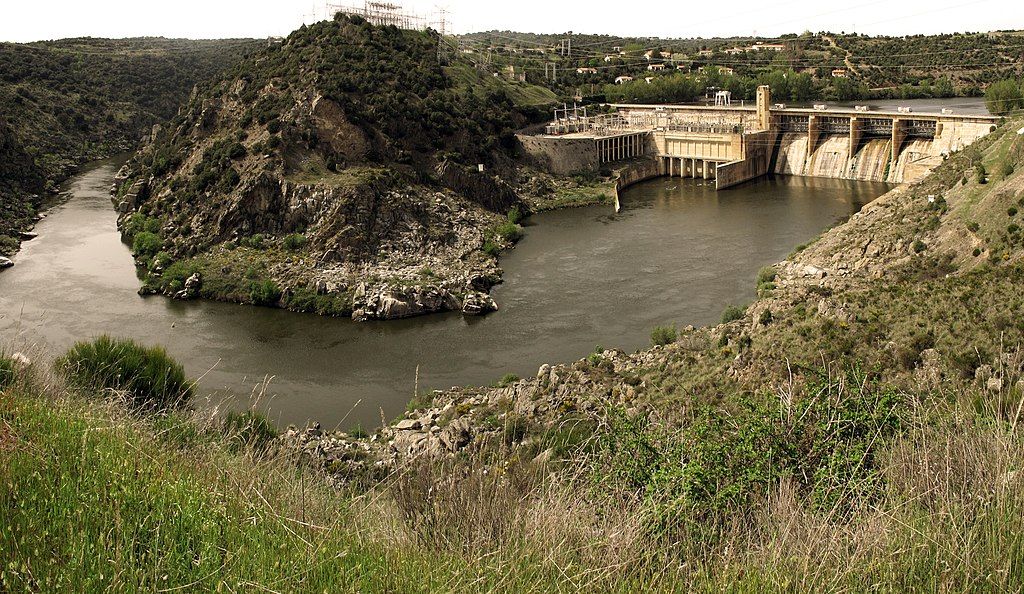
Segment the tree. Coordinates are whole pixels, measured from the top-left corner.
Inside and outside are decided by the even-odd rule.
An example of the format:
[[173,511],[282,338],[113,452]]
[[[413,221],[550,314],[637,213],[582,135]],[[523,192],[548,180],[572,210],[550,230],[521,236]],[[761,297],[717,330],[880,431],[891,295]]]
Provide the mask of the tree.
[[986,106],[991,113],[999,115],[1005,115],[1015,110],[1024,108],[1024,95],[1018,82],[1012,79],[1006,79],[990,84],[985,93],[985,100]]

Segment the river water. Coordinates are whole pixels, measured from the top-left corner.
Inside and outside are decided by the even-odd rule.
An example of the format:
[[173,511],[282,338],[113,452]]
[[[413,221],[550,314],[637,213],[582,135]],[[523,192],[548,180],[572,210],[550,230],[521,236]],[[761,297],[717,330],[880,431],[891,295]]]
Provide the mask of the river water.
[[0,348],[57,353],[77,340],[107,333],[163,346],[200,380],[201,406],[248,407],[254,389],[267,377],[272,379],[257,405],[281,425],[317,420],[330,427],[372,426],[401,412],[414,392],[418,366],[420,390],[492,383],[506,373],[533,374],[542,363],[566,362],[585,356],[597,345],[633,350],[647,346],[652,326],[669,323],[703,325],[716,323],[726,305],[752,301],[757,270],[784,258],[794,247],[846,218],[887,189],[883,184],[781,176],[720,192],[702,181],[661,178],[637,185],[624,192],[622,212],[615,214],[607,207],[592,207],[545,213],[531,217],[521,244],[501,258],[505,282],[492,290],[501,310],[482,318],[467,318],[455,313],[386,322],[359,323],[271,309],[210,302],[177,302],[161,297],[140,297],[131,255],[120,240],[108,194],[117,163],[105,160],[92,165],[68,183],[71,198],[36,226],[39,238],[24,243],[14,266],[0,275]]

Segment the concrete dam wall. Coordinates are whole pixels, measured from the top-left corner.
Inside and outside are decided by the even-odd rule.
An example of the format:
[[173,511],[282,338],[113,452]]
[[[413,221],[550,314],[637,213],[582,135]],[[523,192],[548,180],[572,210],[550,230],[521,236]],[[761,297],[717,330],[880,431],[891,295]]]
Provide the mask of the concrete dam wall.
[[854,155],[850,155],[850,143],[847,135],[824,135],[819,138],[816,148],[808,154],[809,139],[807,133],[789,132],[782,134],[778,142],[772,171],[776,174],[895,183],[913,180],[942,160],[934,140],[928,139],[912,139],[905,141],[895,162],[891,162],[892,150],[892,139],[879,137],[862,140]]

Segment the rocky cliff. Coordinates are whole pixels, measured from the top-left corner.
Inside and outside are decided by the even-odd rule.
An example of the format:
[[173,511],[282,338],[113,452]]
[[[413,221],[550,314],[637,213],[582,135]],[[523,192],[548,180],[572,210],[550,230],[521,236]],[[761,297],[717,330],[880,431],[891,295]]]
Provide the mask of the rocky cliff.
[[436,34],[373,26],[358,18],[341,16],[300,30],[243,63],[221,82],[193,95],[181,113],[165,127],[155,130],[150,143],[124,168],[113,190],[122,229],[146,275],[146,289],[184,298],[199,297],[228,300],[365,319],[402,317],[450,309],[476,314],[496,308],[486,290],[501,278],[494,256],[518,237],[516,221],[530,209],[511,187],[490,172],[515,170],[505,152],[512,147],[512,130],[528,121],[530,109],[518,107],[501,89],[459,86],[438,63]]

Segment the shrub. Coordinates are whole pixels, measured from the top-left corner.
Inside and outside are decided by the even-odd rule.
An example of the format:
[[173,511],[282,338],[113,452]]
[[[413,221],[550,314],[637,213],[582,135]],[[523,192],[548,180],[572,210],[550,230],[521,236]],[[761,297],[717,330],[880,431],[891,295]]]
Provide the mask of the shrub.
[[510,385],[519,381],[520,379],[518,375],[512,373],[508,373],[503,376],[498,382],[497,387],[505,387]]
[[987,184],[987,172],[985,166],[980,163],[975,166],[975,178],[978,184]]
[[774,282],[777,276],[777,272],[775,268],[771,266],[767,266],[762,268],[759,272],[757,279],[758,286]]
[[262,249],[264,246],[264,236],[258,233],[243,239],[240,241],[240,245],[254,249]]
[[131,241],[135,238],[137,234],[144,232],[155,234],[159,234],[161,227],[161,223],[159,219],[147,216],[141,213],[137,212],[131,215],[122,225],[122,234],[125,240]]
[[651,340],[652,344],[662,346],[669,344],[676,341],[678,335],[677,326],[674,325],[670,326],[656,326],[651,333]]
[[729,305],[724,310],[721,317],[721,323],[726,324],[743,318],[746,309],[743,307],[733,305]]
[[912,246],[915,253],[920,253],[924,251],[927,247],[925,243],[919,239],[915,240]]
[[250,285],[249,297],[253,304],[260,305],[274,305],[281,299],[281,291],[277,285],[272,280],[264,279],[265,280],[255,281]]
[[522,228],[517,224],[510,221],[506,221],[495,228],[495,234],[500,237],[505,241],[511,243],[517,242],[522,236]]
[[508,212],[507,217],[507,221],[517,226],[523,220],[524,216],[518,206],[515,206]]
[[496,243],[491,240],[486,240],[484,244],[482,249],[486,254],[491,256],[496,257],[500,254],[501,249]]
[[980,229],[980,224],[974,221],[972,221],[967,224],[967,228],[970,232],[975,233]]
[[265,451],[273,440],[278,436],[278,432],[266,416],[253,410],[248,410],[241,413],[232,411],[225,417],[222,427],[222,432],[227,439],[230,448],[235,451],[249,448],[258,451]]
[[92,341],[80,341],[55,363],[71,382],[82,388],[103,391],[111,390],[125,393],[132,399],[132,404],[141,409],[161,410],[183,405],[190,400],[194,392],[193,383],[186,378],[183,367],[166,353],[162,347],[145,347],[129,339],[116,339],[104,334]]
[[1016,207],[1009,207],[1007,211],[1008,216],[1012,217],[1016,215],[1018,211]]
[[135,235],[132,245],[132,251],[138,257],[148,260],[157,254],[162,249],[163,245],[161,238],[157,235],[146,230]]
[[308,242],[307,238],[302,234],[294,233],[296,234],[291,234],[285,237],[283,241],[283,246],[286,250],[293,251],[300,249],[305,246]]
[[974,248],[973,252],[972,253],[974,257],[977,257],[981,255],[982,251],[980,248]]
[[905,407],[901,393],[878,385],[855,369],[845,374],[808,381],[806,393],[813,396],[794,403],[788,414],[779,415],[778,401],[744,398],[735,409],[722,410],[708,406],[697,410],[684,428],[655,425],[644,415],[631,417],[620,409],[609,410],[608,426],[596,436],[600,453],[593,478],[629,497],[639,495],[652,506],[648,529],[654,535],[689,529],[696,538],[719,536],[718,528],[749,511],[751,505],[784,481],[795,481],[799,495],[816,508],[838,514],[883,495],[884,487],[880,456],[888,441],[902,432]]

